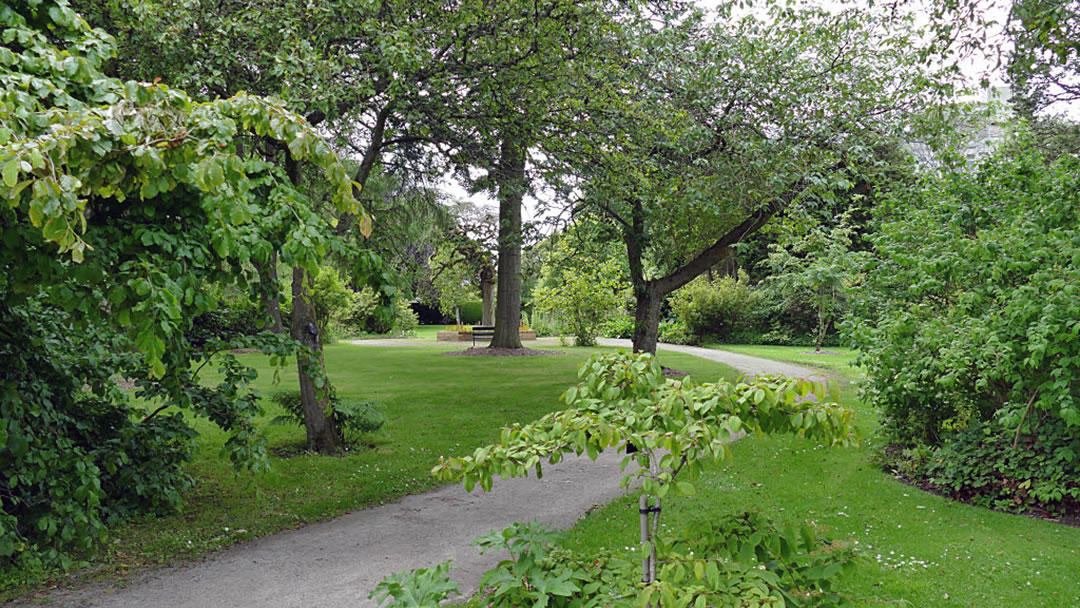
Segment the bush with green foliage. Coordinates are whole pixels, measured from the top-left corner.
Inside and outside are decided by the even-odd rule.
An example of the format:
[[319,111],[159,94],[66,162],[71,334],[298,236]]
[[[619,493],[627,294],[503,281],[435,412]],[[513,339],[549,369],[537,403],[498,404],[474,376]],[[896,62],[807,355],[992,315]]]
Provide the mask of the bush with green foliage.
[[246,294],[227,295],[223,295],[217,298],[219,305],[216,309],[201,314],[192,319],[191,327],[184,335],[195,348],[203,348],[207,343],[217,340],[228,340],[257,333],[261,327],[265,325],[264,312],[259,309],[258,303]]
[[534,312],[530,318],[530,326],[536,333],[538,337],[547,337],[560,336],[562,332],[560,324],[552,313],[548,313]]
[[812,309],[814,318],[813,345],[820,351],[834,322],[843,312],[849,291],[858,280],[860,271],[867,263],[867,253],[852,250],[854,229],[846,212],[837,224],[828,230],[818,225],[799,237],[787,237],[784,242],[771,244],[767,264],[773,272],[766,280],[781,296],[788,309],[802,307]]
[[620,315],[610,319],[603,324],[600,329],[600,335],[607,338],[626,339],[632,338],[634,329],[635,321],[633,317],[626,315]]
[[71,566],[70,552],[86,549],[104,536],[106,525],[133,513],[167,513],[179,508],[182,493],[192,483],[182,468],[191,455],[194,433],[179,413],[156,412],[149,415],[131,405],[111,376],[114,370],[139,368],[143,361],[128,349],[124,340],[103,327],[91,332],[75,331],[65,313],[35,303],[16,308],[0,305],[0,575],[0,580],[18,581],[15,573],[50,565]]
[[672,320],[668,319],[660,322],[658,326],[658,341],[662,343],[685,345],[697,345],[701,343],[700,337],[691,332],[687,326],[682,320],[678,319]]
[[886,426],[897,440],[936,444],[944,433],[981,421],[997,421],[1003,428],[1030,434],[1042,424],[1059,426],[1080,437],[1080,394],[1072,379],[1080,376],[1080,217],[1080,160],[1066,156],[1050,166],[1031,154],[989,160],[975,172],[955,172],[928,179],[918,188],[896,192],[883,209],[888,215],[874,239],[878,259],[856,323],[851,328],[869,377],[863,394],[886,413]]
[[404,298],[395,299],[392,306],[386,306],[386,299],[370,287],[365,287],[357,292],[350,292],[347,306],[332,319],[331,332],[333,336],[346,337],[370,334],[389,334],[395,337],[406,337],[414,334],[419,324],[419,317]]
[[479,324],[482,319],[482,300],[467,300],[460,303],[459,308],[461,316],[461,320],[464,325],[472,325]]
[[641,603],[671,605],[687,596],[687,588],[695,590],[688,595],[692,602],[704,597],[704,604],[712,606],[854,606],[851,598],[842,593],[839,583],[843,575],[856,566],[856,549],[849,542],[823,536],[821,528],[811,524],[778,523],[757,512],[729,513],[718,520],[698,520],[680,533],[661,537],[657,543],[667,557],[658,577],[658,583],[641,598]]
[[747,319],[751,317],[758,305],[759,297],[749,283],[749,279],[745,272],[740,271],[737,277],[719,276],[711,280],[704,276],[698,277],[672,294],[669,299],[672,311],[685,326],[687,330],[698,342],[706,336],[715,338],[720,341],[726,341],[734,331],[744,326]]
[[[614,605],[713,606],[735,608],[815,607],[852,605],[838,589],[840,578],[856,564],[856,553],[850,545],[821,536],[819,528],[809,525],[779,524],[755,512],[726,515],[722,520],[695,523],[679,534],[666,534],[656,542],[667,557],[654,584],[643,586],[635,563],[608,553],[583,555],[557,545],[564,535],[538,522],[512,524],[479,537],[472,542],[484,553],[497,550],[509,556],[482,575],[479,593],[467,602],[468,607],[509,608],[540,605],[549,608],[590,608]],[[458,588],[449,578],[449,561],[435,567],[388,575],[368,596],[387,608],[435,608]]]
[[[331,399],[332,414],[337,428],[341,432],[346,445],[353,446],[359,445],[364,434],[373,433],[380,430],[386,422],[384,407],[377,402],[367,401],[341,400],[333,393]],[[300,391],[281,391],[271,395],[271,400],[285,411],[284,415],[275,418],[272,423],[289,423],[303,427],[304,421]]]
[[344,314],[349,310],[357,295],[355,291],[349,287],[335,267],[323,266],[315,277],[310,292],[311,301],[315,311],[315,319],[323,342],[332,342],[338,331],[338,327]]
[[[885,427],[892,439],[903,444],[938,446],[960,441],[946,460],[968,459],[971,470],[988,471],[1015,457],[1003,452],[979,452],[964,430],[990,424],[992,437],[1006,432],[1018,446],[1047,433],[1066,442],[1080,437],[1080,343],[1080,159],[1067,155],[1048,165],[1032,151],[987,160],[975,172],[956,171],[929,177],[916,187],[895,192],[883,206],[884,220],[874,240],[877,260],[849,328],[867,373],[862,395],[883,411]],[[1069,448],[1054,453],[1064,466],[1077,466],[1080,452]],[[1026,464],[1049,468],[1030,472],[1034,478],[1053,478],[1050,461],[1032,460]],[[950,485],[963,494],[969,486],[962,474]],[[999,500],[992,483],[985,486],[987,500]],[[1001,462],[974,462],[989,457],[1005,460]]]
[[594,346],[605,321],[620,310],[626,299],[626,285],[619,279],[619,266],[610,260],[596,263],[587,268],[570,267],[561,270],[561,281],[554,287],[537,287],[533,293],[533,303],[537,313],[553,315],[565,331],[573,335],[577,346]]
[[1080,510],[1080,463],[1076,457],[1080,452],[1080,439],[1069,435],[1060,428],[1048,427],[1039,429],[1035,436],[1024,437],[1018,443],[1015,436],[990,423],[976,422],[964,430],[944,436],[941,446],[934,448],[919,447],[904,449],[893,448],[881,462],[888,469],[910,479],[920,480],[932,488],[954,498],[1002,511],[1023,512],[1035,509],[1052,515]]

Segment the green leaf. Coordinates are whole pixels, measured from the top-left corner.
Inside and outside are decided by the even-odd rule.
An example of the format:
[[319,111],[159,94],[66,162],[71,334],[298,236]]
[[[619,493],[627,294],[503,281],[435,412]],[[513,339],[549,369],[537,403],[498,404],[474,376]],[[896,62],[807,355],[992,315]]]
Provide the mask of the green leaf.
[[19,162],[17,159],[13,159],[4,165],[1,171],[2,175],[3,183],[10,188],[14,188],[18,184],[19,166]]
[[676,484],[679,494],[683,496],[692,496],[696,495],[696,488],[694,484],[690,482],[686,481],[677,481]]

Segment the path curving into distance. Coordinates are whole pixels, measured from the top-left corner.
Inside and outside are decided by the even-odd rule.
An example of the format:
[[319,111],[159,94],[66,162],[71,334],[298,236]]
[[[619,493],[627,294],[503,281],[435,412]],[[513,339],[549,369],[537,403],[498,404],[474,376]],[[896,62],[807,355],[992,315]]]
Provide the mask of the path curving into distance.
[[[557,465],[545,465],[543,479],[496,480],[493,491],[466,493],[460,485],[451,485],[305,527],[268,536],[211,554],[209,558],[129,577],[123,589],[111,584],[94,584],[74,590],[59,590],[23,606],[154,608],[370,608],[376,604],[367,595],[384,576],[392,572],[434,565],[451,558],[456,567],[450,572],[466,596],[475,592],[481,574],[496,563],[500,556],[482,554],[468,543],[493,528],[500,529],[516,521],[537,519],[559,529],[569,528],[589,510],[621,496],[619,463],[622,455],[608,450],[596,461],[570,456]],[[777,373],[806,378],[817,373],[805,367],[717,350],[662,344],[660,349],[681,352],[730,365],[746,374]],[[356,341],[366,346],[421,344],[414,341]],[[629,340],[600,340],[605,346],[630,347]]]

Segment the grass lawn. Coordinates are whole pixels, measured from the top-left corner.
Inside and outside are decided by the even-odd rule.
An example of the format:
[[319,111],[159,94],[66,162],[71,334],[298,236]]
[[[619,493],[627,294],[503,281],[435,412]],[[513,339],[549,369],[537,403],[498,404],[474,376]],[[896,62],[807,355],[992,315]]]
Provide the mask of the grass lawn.
[[[260,419],[272,450],[272,472],[260,475],[238,474],[219,455],[226,435],[206,421],[198,421],[198,453],[189,470],[197,485],[185,496],[183,513],[133,522],[116,528],[93,561],[104,576],[113,576],[138,567],[196,557],[243,540],[326,519],[438,485],[429,474],[439,455],[460,455],[497,439],[501,425],[531,421],[559,407],[558,396],[576,381],[577,366],[592,353],[611,349],[561,347],[565,355],[536,357],[453,357],[442,353],[465,345],[374,347],[339,344],[326,347],[327,370],[341,397],[371,399],[384,403],[388,419],[384,432],[372,438],[377,446],[338,457],[321,457],[303,453],[304,431],[298,427],[268,424],[280,411],[266,399],[266,414]],[[736,376],[733,368],[680,353],[662,353],[660,359],[668,366],[683,369],[704,380]],[[262,355],[241,356],[259,371],[256,387],[266,395],[280,389],[272,384],[273,372]],[[295,366],[281,370],[282,386],[295,386]],[[212,372],[204,380],[217,382]]]
[[415,331],[415,337],[421,339],[435,341],[437,336],[437,332],[445,330],[454,326],[450,325],[419,325]]
[[[854,398],[855,388],[849,384],[840,400],[858,409],[865,445],[855,450],[826,450],[799,438],[745,439],[734,445],[734,466],[714,469],[700,482],[698,497],[674,498],[665,503],[664,522],[676,530],[691,521],[733,511],[758,510],[780,521],[812,520],[828,527],[830,536],[855,540],[867,558],[843,584],[853,595],[871,600],[867,605],[904,599],[915,607],[1017,607],[1074,608],[1080,605],[1080,529],[963,505],[896,482],[868,461],[875,446],[876,416]],[[592,512],[574,528],[566,544],[588,551],[605,547],[632,556],[638,541],[637,497],[629,497]],[[801,355],[807,348],[723,346],[727,350],[809,364],[828,355]],[[850,355],[836,355],[828,368],[851,376]]]

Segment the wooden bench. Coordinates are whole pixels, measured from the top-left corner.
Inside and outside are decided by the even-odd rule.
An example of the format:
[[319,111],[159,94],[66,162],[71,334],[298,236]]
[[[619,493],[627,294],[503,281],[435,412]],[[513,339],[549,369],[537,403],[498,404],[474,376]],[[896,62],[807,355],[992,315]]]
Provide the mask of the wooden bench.
[[486,339],[489,341],[493,339],[495,327],[486,325],[474,325],[471,332],[472,336],[472,343],[475,348],[477,338]]

